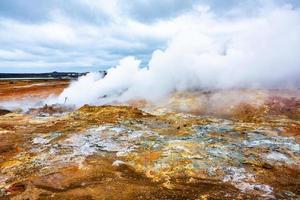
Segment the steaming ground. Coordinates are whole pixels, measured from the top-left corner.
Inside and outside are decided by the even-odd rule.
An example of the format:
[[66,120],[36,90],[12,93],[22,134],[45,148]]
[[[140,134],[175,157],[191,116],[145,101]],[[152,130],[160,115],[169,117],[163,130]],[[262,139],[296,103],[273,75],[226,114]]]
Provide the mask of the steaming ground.
[[[291,89],[295,94],[300,85],[300,34],[300,10],[288,5],[282,7],[274,6],[265,6],[248,16],[237,14],[231,18],[217,15],[207,8],[201,7],[200,8],[171,20],[165,26],[177,31],[170,39],[167,46],[164,50],[156,50],[152,55],[147,67],[141,66],[141,61],[134,57],[127,57],[121,60],[118,65],[109,69],[105,78],[99,73],[90,73],[73,82],[59,96],[38,99],[28,98],[21,101],[2,102],[0,106],[8,108],[16,108],[20,107],[26,110],[31,107],[36,107],[45,104],[70,104],[79,107],[85,104],[101,105],[105,104],[124,103],[130,101],[145,100],[152,103],[165,105],[174,94],[181,93],[187,94],[196,91],[225,91],[214,95],[228,104],[242,99],[252,99],[258,96],[268,96],[268,89]],[[267,93],[263,95],[251,92],[247,94],[243,93],[247,97],[241,97],[239,92],[244,89],[257,89],[259,93]],[[235,13],[243,12],[240,10]]]
[[[131,106],[96,106],[86,105],[78,109],[61,105],[48,105],[23,113],[0,110],[0,154],[1,158],[0,173],[0,199],[89,199],[200,199],[220,199],[220,195],[226,199],[299,199],[300,161],[300,99],[299,90],[253,90],[249,89],[229,90],[224,89],[211,91],[176,92],[160,108],[145,112],[137,108],[145,101],[131,101]],[[233,114],[232,118],[217,115]],[[252,104],[238,104],[245,101]],[[163,112],[169,109],[174,112]],[[191,115],[192,111],[199,115]],[[288,96],[298,96],[292,99]]]
[[282,7],[276,7],[259,10],[254,16],[229,19],[220,18],[211,11],[203,10],[177,17],[171,24],[181,24],[178,34],[171,38],[166,49],[154,51],[146,69],[140,66],[141,61],[134,57],[128,57],[121,60],[118,66],[109,69],[107,75],[103,78],[101,74],[91,73],[73,83],[56,99],[47,100],[51,102],[64,103],[67,99],[67,103],[79,106],[86,104],[105,104],[115,102],[123,102],[134,99],[145,99],[149,101],[156,102],[168,96],[174,92],[238,88],[295,88],[300,85],[300,54],[300,10],[288,6]]

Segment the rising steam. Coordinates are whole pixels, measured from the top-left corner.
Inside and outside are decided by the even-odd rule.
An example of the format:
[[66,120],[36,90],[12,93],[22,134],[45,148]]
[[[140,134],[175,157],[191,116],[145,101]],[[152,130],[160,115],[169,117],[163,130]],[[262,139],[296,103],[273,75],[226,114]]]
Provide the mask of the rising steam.
[[300,10],[288,6],[279,8],[277,7],[246,18],[221,19],[209,11],[197,11],[177,18],[170,23],[181,25],[178,32],[172,37],[165,50],[158,50],[153,53],[147,68],[141,68],[139,60],[133,57],[127,57],[120,61],[119,65],[107,71],[107,75],[103,78],[100,74],[92,73],[80,78],[69,87],[57,98],[61,104],[66,100],[71,104],[81,105],[86,103],[93,104],[102,104],[117,101],[126,101],[132,99],[141,98],[151,100],[156,100],[176,91],[180,91],[204,89],[244,88],[295,87],[299,86],[300,72]]

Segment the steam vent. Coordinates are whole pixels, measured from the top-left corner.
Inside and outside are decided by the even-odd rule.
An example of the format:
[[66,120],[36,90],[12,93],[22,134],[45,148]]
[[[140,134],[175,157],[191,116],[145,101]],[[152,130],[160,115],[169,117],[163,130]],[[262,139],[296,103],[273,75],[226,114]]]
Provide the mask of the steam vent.
[[300,200],[300,0],[134,0],[46,0],[0,0],[0,200]]

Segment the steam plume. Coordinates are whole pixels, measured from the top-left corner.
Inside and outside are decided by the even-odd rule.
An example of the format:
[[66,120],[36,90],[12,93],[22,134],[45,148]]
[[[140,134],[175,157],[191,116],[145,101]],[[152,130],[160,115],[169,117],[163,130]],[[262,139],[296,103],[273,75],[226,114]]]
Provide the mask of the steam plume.
[[147,68],[141,68],[139,60],[133,57],[128,57],[121,60],[119,65],[108,70],[107,76],[103,78],[100,74],[91,73],[73,83],[59,96],[58,101],[62,103],[67,96],[68,103],[79,105],[87,103],[94,104],[102,104],[114,101],[124,101],[137,98],[144,98],[150,100],[156,100],[176,91],[207,89],[246,88],[293,87],[299,86],[300,72],[300,10],[285,5],[285,7],[276,7],[251,17],[243,17],[231,19],[221,19],[209,11],[196,11],[190,14],[181,16],[170,22],[179,25],[178,32],[172,37],[165,50],[158,50],[153,53]]

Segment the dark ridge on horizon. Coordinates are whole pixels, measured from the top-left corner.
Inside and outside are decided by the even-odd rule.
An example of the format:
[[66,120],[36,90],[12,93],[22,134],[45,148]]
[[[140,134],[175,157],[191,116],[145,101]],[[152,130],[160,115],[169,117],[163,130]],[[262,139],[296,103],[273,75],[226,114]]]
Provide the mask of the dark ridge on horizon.
[[[70,80],[77,79],[78,77],[86,75],[86,74],[90,72],[80,72],[82,73],[76,72],[61,72],[53,71],[55,72],[41,73],[0,73],[0,79],[41,79],[65,79]],[[104,75],[106,75],[106,71],[99,71],[99,73],[101,73]]]

